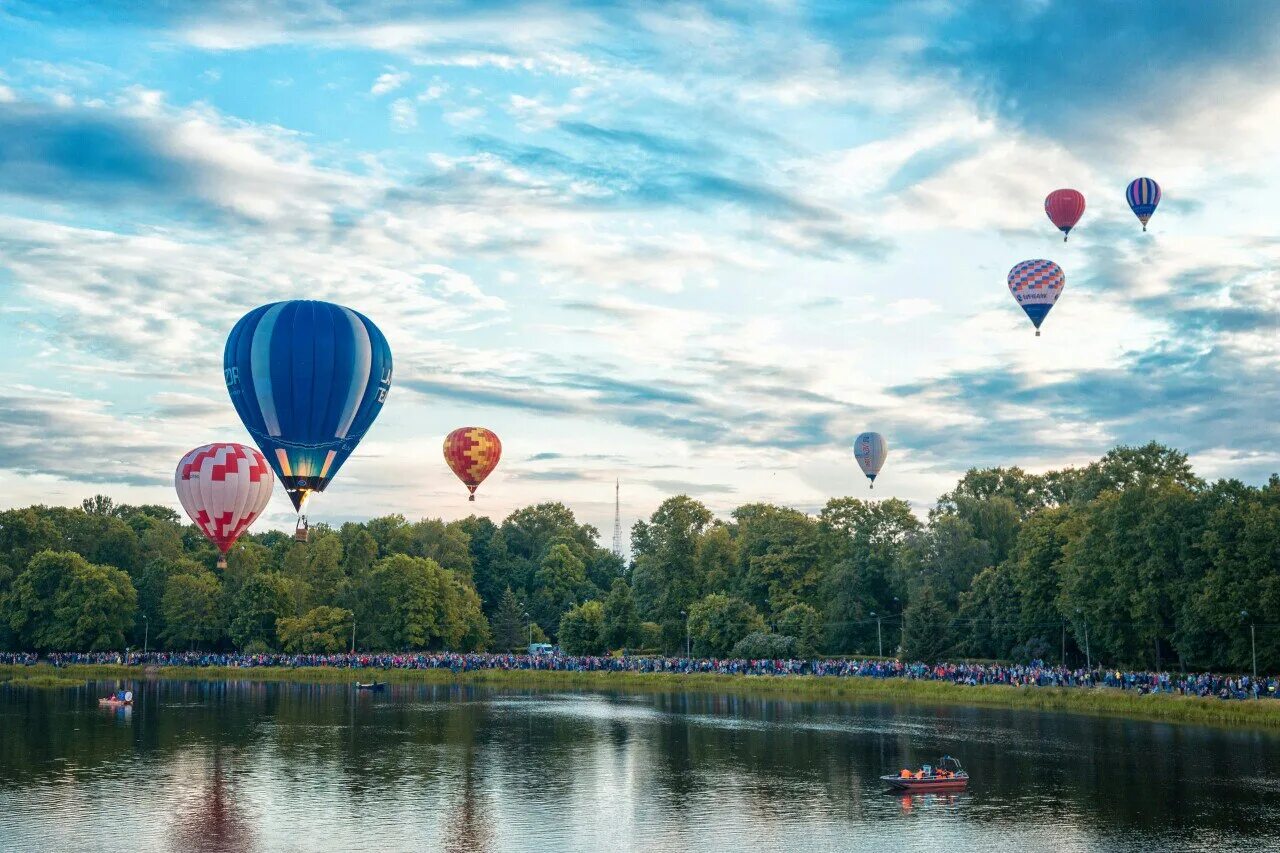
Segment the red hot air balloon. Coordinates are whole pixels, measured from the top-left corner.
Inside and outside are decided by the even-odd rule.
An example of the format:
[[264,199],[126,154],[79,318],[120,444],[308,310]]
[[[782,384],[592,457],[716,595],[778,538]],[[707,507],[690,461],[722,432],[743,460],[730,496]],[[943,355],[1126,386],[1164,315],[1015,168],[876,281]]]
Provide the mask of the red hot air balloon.
[[481,427],[465,427],[454,430],[445,439],[443,448],[445,460],[455,474],[471,492],[469,500],[474,501],[476,489],[496,467],[501,457],[501,443],[496,433]]
[[1085,210],[1085,200],[1083,194],[1076,190],[1070,188],[1054,190],[1045,198],[1045,211],[1050,219],[1064,234],[1064,243],[1070,231],[1079,221]]
[[274,485],[274,478],[265,458],[257,449],[230,442],[210,444],[193,449],[182,458],[175,472],[175,487],[181,502],[188,515],[221,552],[218,563],[219,568],[226,568],[225,554],[236,540],[261,513],[269,501]]

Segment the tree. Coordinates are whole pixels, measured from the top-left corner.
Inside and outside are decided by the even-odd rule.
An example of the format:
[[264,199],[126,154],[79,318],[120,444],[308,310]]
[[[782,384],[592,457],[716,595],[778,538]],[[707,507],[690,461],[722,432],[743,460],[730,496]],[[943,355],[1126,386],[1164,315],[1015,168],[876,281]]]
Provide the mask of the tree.
[[633,587],[640,610],[663,627],[664,648],[671,649],[684,647],[685,619],[681,616],[702,593],[703,582],[694,572],[700,537],[712,519],[712,514],[705,506],[684,494],[666,499],[653,514],[648,522],[638,521],[632,528],[631,541],[634,561]]
[[26,569],[13,580],[8,598],[9,625],[26,647],[38,650],[97,650],[123,647],[126,633],[132,624],[137,603],[136,592],[126,573],[113,567],[92,564],[74,552],[42,551],[32,557]]
[[905,598],[905,585],[901,584],[898,569],[905,544],[919,532],[921,525],[906,502],[896,499],[873,502],[849,498],[836,498],[828,502],[818,517],[823,558],[828,568],[823,578],[819,603],[825,620],[826,648],[835,654],[876,651],[876,624],[870,613],[897,615],[901,608],[897,598]]
[[285,651],[293,653],[334,653],[346,650],[351,637],[354,614],[348,609],[320,605],[297,617],[284,617],[277,621],[277,634]]
[[161,602],[161,611],[163,615],[163,640],[178,648],[215,642],[224,629],[221,589],[215,576],[203,568],[196,572],[183,572],[169,576]]
[[713,593],[694,603],[689,612],[689,631],[695,655],[702,656],[725,657],[737,642],[750,633],[765,630],[764,620],[752,605],[738,598]]
[[250,577],[241,587],[235,598],[229,630],[231,641],[242,650],[264,651],[278,648],[276,626],[279,619],[290,614],[291,604],[287,586],[282,577],[274,573],[264,573]]
[[915,590],[904,613],[904,653],[907,658],[931,663],[945,658],[953,650],[952,634],[949,614],[932,587],[924,584]]
[[504,591],[500,599],[499,605],[492,621],[495,648],[499,650],[510,650],[524,645],[526,634],[526,621],[523,609],[509,585]]
[[616,649],[634,646],[640,639],[640,620],[630,588],[622,578],[618,578],[613,581],[609,594],[604,603],[604,616],[603,641],[607,648]]
[[758,609],[780,609],[797,602],[813,598],[820,582],[819,523],[797,510],[765,504],[752,504],[736,509],[733,514],[738,527],[737,543],[739,555],[738,592]]
[[568,544],[560,543],[551,547],[541,562],[535,577],[535,592],[532,612],[541,624],[558,625],[561,616],[576,603],[586,580],[584,562],[574,555]]
[[808,657],[817,653],[823,641],[823,628],[821,616],[812,606],[804,603],[796,603],[785,609],[774,618],[774,626],[778,634],[793,638],[794,656]]
[[568,610],[561,619],[558,630],[560,645],[564,652],[575,655],[595,655],[604,654],[607,650],[604,635],[604,608],[599,601],[587,601]]
[[801,655],[797,649],[796,637],[764,632],[752,632],[737,642],[729,653],[730,658],[746,660],[782,660],[795,658]]

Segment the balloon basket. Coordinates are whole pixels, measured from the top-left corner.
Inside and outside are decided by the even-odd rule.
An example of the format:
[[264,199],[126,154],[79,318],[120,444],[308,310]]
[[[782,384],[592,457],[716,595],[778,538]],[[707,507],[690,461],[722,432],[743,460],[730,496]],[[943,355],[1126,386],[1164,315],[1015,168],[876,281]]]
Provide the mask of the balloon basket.
[[476,500],[474,494],[470,494],[468,498],[469,502],[473,502]]
[[228,568],[228,564],[227,559],[225,555],[220,555],[217,560],[216,567],[221,570],[225,570]]
[[1039,329],[1038,328],[1035,332],[1035,336],[1037,336],[1037,337],[1041,336],[1041,333]]

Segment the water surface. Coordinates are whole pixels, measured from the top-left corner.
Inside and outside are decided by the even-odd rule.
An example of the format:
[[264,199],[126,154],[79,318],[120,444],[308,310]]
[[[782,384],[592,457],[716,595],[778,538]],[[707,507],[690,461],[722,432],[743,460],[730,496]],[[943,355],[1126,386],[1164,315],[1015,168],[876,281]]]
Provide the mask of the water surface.
[[[811,702],[697,694],[618,694],[494,691],[478,688],[393,686],[383,693],[358,693],[344,685],[155,681],[118,683],[138,694],[132,711],[103,710],[95,702],[118,682],[56,692],[0,685],[0,851],[409,851],[956,850],[969,851],[1232,851],[1280,849],[1280,739],[1275,734],[1045,713],[867,703]],[[975,779],[966,794],[907,798],[884,793],[877,776],[947,754],[959,756]]]

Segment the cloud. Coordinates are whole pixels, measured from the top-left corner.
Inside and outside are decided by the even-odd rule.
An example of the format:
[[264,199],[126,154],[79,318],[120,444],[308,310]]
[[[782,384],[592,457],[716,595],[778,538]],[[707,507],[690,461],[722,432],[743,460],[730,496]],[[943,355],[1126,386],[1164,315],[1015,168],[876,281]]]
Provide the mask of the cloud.
[[149,92],[136,91],[116,108],[61,108],[27,102],[0,104],[0,192],[51,202],[87,202],[106,207],[132,205],[178,213],[229,216],[257,222],[323,223],[338,203],[359,193],[360,183],[352,177],[316,166],[307,151],[285,131],[230,121],[208,109],[168,110]]
[[400,72],[388,71],[378,76],[371,87],[369,93],[376,97],[392,92],[402,86],[411,79],[411,74],[407,72]]
[[0,468],[28,475],[46,475],[82,483],[142,485],[153,486],[171,483],[171,461],[180,458],[181,450],[163,435],[160,425],[135,419],[126,420],[113,416],[110,403],[26,388],[0,389]]

